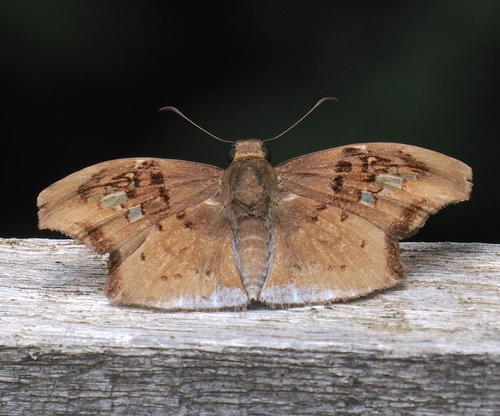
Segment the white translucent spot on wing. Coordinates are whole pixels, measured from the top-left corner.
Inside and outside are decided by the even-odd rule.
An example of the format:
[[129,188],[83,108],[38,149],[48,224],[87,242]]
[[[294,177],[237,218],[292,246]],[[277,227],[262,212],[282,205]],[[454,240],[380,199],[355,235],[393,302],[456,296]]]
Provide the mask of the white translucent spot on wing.
[[360,202],[365,205],[372,207],[374,206],[376,201],[375,200],[372,193],[368,191],[364,191],[364,190],[360,192],[362,193]]
[[290,192],[282,196],[282,200],[285,201],[290,201],[296,199],[298,196],[295,194]]
[[105,195],[103,194],[97,194],[95,195],[94,195],[88,198],[87,202],[89,203],[93,202],[97,200],[101,200],[101,198]]
[[356,149],[357,149],[363,152],[363,153],[367,153],[366,152],[367,149],[365,145],[358,145],[354,146],[348,146]]
[[138,220],[143,217],[143,214],[142,209],[140,205],[136,205],[132,207],[131,207],[128,214],[128,217],[131,222]]
[[203,201],[203,203],[207,205],[213,206],[216,205],[220,205],[220,202],[218,201],[214,198],[209,198]]
[[137,159],[135,164],[135,168],[140,167],[138,166],[144,165],[142,164],[146,161],[143,159]]
[[106,208],[122,209],[121,204],[128,201],[128,199],[127,195],[125,191],[118,191],[120,192],[115,192],[111,194],[105,195],[101,200],[101,204],[103,208],[108,209]]
[[118,188],[114,186],[110,185],[109,185],[105,187],[105,190],[106,194],[110,194],[115,192],[118,191]]
[[400,176],[393,175],[387,174],[378,174],[375,178],[375,183],[379,184],[386,187],[396,188],[401,189],[403,184],[403,178]]
[[404,173],[406,174],[402,174],[402,178],[406,180],[415,180],[416,178],[417,177],[413,174],[409,173]]

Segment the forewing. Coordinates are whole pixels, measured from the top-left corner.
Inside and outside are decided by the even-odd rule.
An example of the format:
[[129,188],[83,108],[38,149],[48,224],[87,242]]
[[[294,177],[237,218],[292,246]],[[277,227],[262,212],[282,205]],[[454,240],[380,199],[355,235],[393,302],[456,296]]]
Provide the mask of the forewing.
[[275,248],[273,261],[268,278],[261,292],[259,300],[274,307],[310,304],[318,304],[358,297],[397,284],[403,276],[403,272],[396,240],[372,223],[358,216],[349,214],[336,206],[327,206],[304,197],[290,194],[276,198],[272,214],[275,225]]
[[106,288],[106,295],[116,304],[142,306],[167,310],[197,310],[244,309],[249,301],[248,297],[239,277],[231,247],[230,230],[222,205],[211,198],[181,211],[160,221],[141,246],[128,257],[121,259],[121,253],[112,252],[110,258],[110,276]]
[[40,193],[37,203],[39,208],[39,228],[59,231],[80,240],[90,247],[101,253],[110,252],[121,247],[122,257],[133,252],[145,239],[154,225],[164,218],[208,198],[216,192],[220,185],[222,170],[212,166],[189,162],[151,158],[113,160],[94,165],[72,174],[50,186]]
[[390,235],[398,239],[409,236],[422,226],[428,216],[449,203],[468,199],[471,188],[472,173],[470,167],[455,159],[433,151],[409,145],[390,143],[368,143],[340,147],[303,156],[286,162],[276,167],[281,186],[286,190],[313,200],[319,204],[331,207],[336,207],[347,214],[354,214],[372,223]]

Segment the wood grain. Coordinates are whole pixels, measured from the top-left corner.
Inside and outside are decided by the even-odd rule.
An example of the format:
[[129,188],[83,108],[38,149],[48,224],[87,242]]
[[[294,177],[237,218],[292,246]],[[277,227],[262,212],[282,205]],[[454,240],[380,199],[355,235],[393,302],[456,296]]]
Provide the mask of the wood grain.
[[72,240],[0,239],[0,414],[18,415],[33,414],[65,415],[69,414],[202,415],[315,414],[403,414],[422,415],[461,414],[492,415],[500,408],[500,245],[486,244],[432,243],[401,243],[408,276],[402,284],[393,289],[360,300],[320,307],[308,307],[285,310],[255,309],[243,312],[183,312],[169,313],[110,305],[103,292],[107,274],[104,258]]

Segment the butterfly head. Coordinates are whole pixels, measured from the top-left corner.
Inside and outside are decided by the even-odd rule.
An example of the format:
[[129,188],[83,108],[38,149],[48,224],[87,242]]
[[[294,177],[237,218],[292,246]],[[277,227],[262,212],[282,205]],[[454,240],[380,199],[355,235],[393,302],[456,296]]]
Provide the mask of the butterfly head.
[[270,160],[270,153],[269,149],[267,145],[261,141],[257,139],[250,139],[246,140],[239,140],[233,143],[228,155],[229,162],[234,162],[242,160],[255,159],[263,159]]

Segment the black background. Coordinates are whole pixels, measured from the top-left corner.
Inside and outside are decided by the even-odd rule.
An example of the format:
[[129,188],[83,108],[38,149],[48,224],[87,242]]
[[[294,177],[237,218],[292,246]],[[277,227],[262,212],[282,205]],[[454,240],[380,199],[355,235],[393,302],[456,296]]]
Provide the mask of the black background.
[[0,237],[60,236],[50,232],[37,230],[36,196],[43,188],[70,173],[97,162],[121,157],[148,156],[185,159],[226,167],[227,146],[209,138],[172,113],[157,113],[161,106],[174,105],[205,128],[225,139],[273,137],[293,123],[322,96],[336,96],[340,102],[324,105],[297,128],[271,145],[274,163],[314,151],[356,142],[381,141],[401,142],[426,147],[463,160],[473,168],[475,185],[471,201],[451,206],[431,218],[414,241],[469,241],[500,242],[498,213],[499,207],[499,77],[500,1],[406,1],[402,2],[316,1],[199,2],[181,1],[42,1],[0,1],[1,93],[1,188]]

